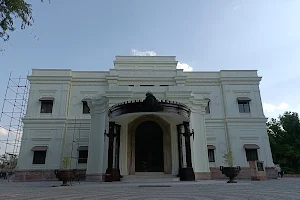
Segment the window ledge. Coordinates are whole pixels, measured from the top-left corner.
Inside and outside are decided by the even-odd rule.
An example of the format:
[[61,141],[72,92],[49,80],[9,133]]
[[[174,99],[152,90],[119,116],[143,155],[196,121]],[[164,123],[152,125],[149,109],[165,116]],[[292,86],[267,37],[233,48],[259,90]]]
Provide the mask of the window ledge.
[[40,117],[52,117],[52,113],[40,113]]
[[248,117],[251,116],[251,113],[240,113],[240,116],[244,117]]

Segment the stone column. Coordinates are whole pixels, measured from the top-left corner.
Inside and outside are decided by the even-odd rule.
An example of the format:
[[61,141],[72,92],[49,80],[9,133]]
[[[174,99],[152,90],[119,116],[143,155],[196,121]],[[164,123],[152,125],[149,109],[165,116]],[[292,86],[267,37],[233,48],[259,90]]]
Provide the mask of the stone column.
[[121,130],[120,139],[120,151],[119,149],[120,156],[119,154],[120,161],[119,166],[120,170],[120,174],[124,175],[128,175],[129,174],[128,169],[128,161],[129,163],[128,156],[128,135],[127,131],[128,127],[127,123],[124,123],[120,126],[122,126]]
[[109,138],[108,157],[108,166],[106,170],[105,181],[109,182],[110,181],[120,181],[119,159],[119,153],[120,133],[120,125],[119,125],[114,122],[109,122],[109,132],[105,135]]
[[[185,142],[186,154],[186,164],[188,168],[192,168],[193,167],[192,164],[191,146],[191,136],[189,135],[184,135]],[[184,122],[185,133],[186,132],[190,132],[189,128],[189,124],[188,122]]]
[[92,181],[103,181],[103,175],[104,167],[103,163],[104,149],[104,134],[106,122],[107,109],[106,111],[107,98],[102,96],[99,98],[88,101],[88,104],[90,108],[91,118],[90,132],[89,139],[89,146],[88,159],[87,166],[86,179]]
[[[186,181],[190,181],[195,180],[195,176],[192,164],[191,146],[191,142],[190,138],[193,134],[190,130],[189,126],[189,122],[185,121],[181,124],[177,125],[178,135],[180,143],[178,145],[180,146],[179,151],[182,157],[185,153],[185,157],[182,158],[181,162],[182,162],[179,169],[179,174],[180,180]],[[184,139],[182,142],[182,135]],[[184,142],[184,146],[182,145]]]
[[108,150],[108,159],[107,164],[108,162],[108,167],[109,169],[113,168],[114,151],[114,150],[115,134],[114,136],[115,123],[113,122],[109,122],[109,130],[108,137],[109,141],[108,145],[109,143]]
[[178,140],[180,139],[177,139],[178,131],[177,133],[176,127],[173,123],[171,126],[171,146],[172,164],[172,175],[178,175],[179,173],[179,163],[180,159],[179,150],[180,146],[178,146]]
[[120,169],[120,133],[121,127],[119,124],[117,127],[116,145],[116,148],[115,149],[116,153],[115,168]]
[[192,128],[194,131],[193,150],[194,168],[193,166],[196,180],[205,179],[211,179],[211,175],[210,171],[208,158],[207,141],[206,135],[205,120],[205,108],[207,104],[207,100],[201,99],[197,99],[193,98],[192,100],[191,98],[191,117],[190,115]]

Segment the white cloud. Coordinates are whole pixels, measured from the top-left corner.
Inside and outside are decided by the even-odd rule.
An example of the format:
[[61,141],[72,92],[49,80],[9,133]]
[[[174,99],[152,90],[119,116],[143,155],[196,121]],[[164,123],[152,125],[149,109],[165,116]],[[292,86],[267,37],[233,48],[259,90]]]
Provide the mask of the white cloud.
[[0,135],[7,135],[8,134],[8,130],[1,126],[0,127]]
[[12,128],[11,127],[10,132],[7,130],[9,129],[7,129],[2,126],[0,126],[0,135],[2,135],[7,136],[9,132],[10,137],[14,137],[15,139],[16,135],[18,135],[22,136],[23,131],[22,130],[18,130],[14,128]]
[[285,110],[289,108],[290,106],[286,103],[282,102],[284,103],[282,103],[276,108],[279,110]]
[[177,67],[177,69],[183,69],[183,71],[193,71],[193,68],[189,65],[185,63],[182,63],[178,62]]
[[270,112],[281,111],[285,111],[290,107],[287,103],[283,102],[277,106],[273,104],[271,104],[263,103],[263,108],[265,112]]
[[140,51],[136,49],[132,49],[132,55],[137,56],[156,56],[156,52],[152,51]]
[[291,108],[291,106],[287,103],[283,102],[278,105],[271,104],[265,103],[263,103],[263,109],[266,116],[266,117],[273,118],[278,118],[278,116],[283,114],[286,111],[295,111],[295,110]]

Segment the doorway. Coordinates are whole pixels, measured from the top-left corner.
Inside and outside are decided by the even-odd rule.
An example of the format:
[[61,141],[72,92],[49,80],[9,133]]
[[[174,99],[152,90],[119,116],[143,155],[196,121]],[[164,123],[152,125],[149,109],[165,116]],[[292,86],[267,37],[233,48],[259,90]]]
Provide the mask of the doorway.
[[163,139],[163,132],[160,126],[156,122],[152,121],[144,121],[138,125],[136,129],[135,140],[135,172],[164,172],[164,162]]

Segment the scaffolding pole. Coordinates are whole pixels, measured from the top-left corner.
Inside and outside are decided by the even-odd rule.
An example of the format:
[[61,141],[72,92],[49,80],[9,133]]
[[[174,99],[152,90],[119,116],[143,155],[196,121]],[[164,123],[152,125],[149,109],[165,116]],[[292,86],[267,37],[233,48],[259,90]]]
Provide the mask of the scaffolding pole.
[[[29,83],[27,77],[20,76],[16,78],[12,77],[12,72],[10,72],[5,93],[2,107],[0,115],[0,130],[4,136],[0,138],[0,155],[2,155],[2,162],[6,164],[6,169],[11,172],[16,167],[16,163],[19,152],[21,141],[23,126],[22,118],[26,115],[26,109],[28,101],[29,87]],[[16,161],[13,163],[14,159]]]
[[[74,121],[73,134],[72,142],[71,155],[71,159],[75,159],[76,166],[75,164],[75,169],[78,169],[78,160],[79,158],[78,151],[76,155],[73,155],[74,147],[75,145],[76,150],[78,149],[80,145],[81,131],[81,119],[79,119],[79,128],[78,125],[78,121],[77,123],[78,119],[76,117]],[[76,133],[77,131],[78,133],[78,134]]]

